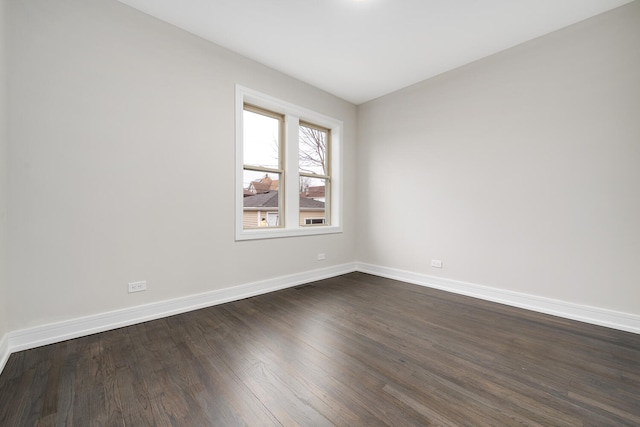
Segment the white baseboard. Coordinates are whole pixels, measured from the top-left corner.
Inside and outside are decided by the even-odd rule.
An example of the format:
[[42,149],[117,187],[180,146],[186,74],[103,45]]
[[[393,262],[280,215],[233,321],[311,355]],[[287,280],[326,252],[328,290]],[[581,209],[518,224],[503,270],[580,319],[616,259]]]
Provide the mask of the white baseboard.
[[9,332],[0,343],[0,362],[5,361],[11,353],[118,328],[203,308],[250,297],[302,284],[337,276],[355,271],[355,264],[350,263],[331,267],[279,277],[190,296],[123,309],[20,330]]
[[630,332],[640,334],[640,316],[593,307],[586,306],[464,282],[363,263],[350,263],[342,265],[279,277],[190,296],[128,308],[16,331],[9,332],[0,338],[0,374],[11,353],[148,321],[241,299],[357,271],[473,297],[561,317]]
[[428,287],[499,303],[587,323],[640,334],[640,316],[628,313],[614,311],[595,307],[587,306],[511,291],[480,285],[447,279],[370,264],[358,263],[356,267],[357,271]]

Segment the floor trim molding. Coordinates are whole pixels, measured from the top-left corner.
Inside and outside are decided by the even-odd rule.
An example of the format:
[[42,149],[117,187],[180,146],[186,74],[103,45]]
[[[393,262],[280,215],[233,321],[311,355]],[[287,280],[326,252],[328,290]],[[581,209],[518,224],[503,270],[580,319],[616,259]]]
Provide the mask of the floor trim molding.
[[581,305],[553,299],[470,283],[448,279],[381,266],[363,263],[357,263],[357,271],[428,287],[530,310],[578,321],[625,331],[640,334],[640,316],[596,307]]
[[275,291],[294,286],[341,275],[355,271],[355,262],[341,265],[284,276],[189,296],[122,309],[45,325],[9,332],[0,343],[0,361],[5,363],[11,353],[67,340],[182,313]]
[[11,353],[148,321],[220,304],[357,271],[495,302],[592,324],[640,334],[640,316],[631,314],[582,305],[526,294],[386,267],[363,263],[348,263],[341,265],[284,276],[189,296],[128,308],[10,332],[0,338],[0,374],[4,368]]

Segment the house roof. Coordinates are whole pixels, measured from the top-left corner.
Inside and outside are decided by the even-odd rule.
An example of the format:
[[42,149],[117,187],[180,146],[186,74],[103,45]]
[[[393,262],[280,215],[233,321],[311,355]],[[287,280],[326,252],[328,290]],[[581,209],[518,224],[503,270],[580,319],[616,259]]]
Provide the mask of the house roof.
[[260,193],[277,190],[279,187],[279,180],[272,180],[267,178],[262,180],[256,181],[251,182],[251,186],[252,186],[256,193]]
[[[248,189],[247,189],[249,194],[253,194],[264,193],[271,191],[275,191],[279,189],[279,180],[273,180],[266,174],[264,177],[258,180],[255,180],[251,182]],[[247,194],[247,191],[244,193]]]
[[[262,193],[244,197],[243,202],[244,208],[274,208],[278,207],[278,191],[270,191],[272,192]],[[323,202],[308,198],[300,197],[300,208],[307,209],[325,209],[325,203]]]
[[312,198],[321,198],[325,197],[325,187],[324,185],[322,186],[310,186],[305,189],[301,194],[301,197]]
[[276,191],[271,192],[261,193],[244,197],[243,204],[245,208],[250,207],[278,207],[278,192]]

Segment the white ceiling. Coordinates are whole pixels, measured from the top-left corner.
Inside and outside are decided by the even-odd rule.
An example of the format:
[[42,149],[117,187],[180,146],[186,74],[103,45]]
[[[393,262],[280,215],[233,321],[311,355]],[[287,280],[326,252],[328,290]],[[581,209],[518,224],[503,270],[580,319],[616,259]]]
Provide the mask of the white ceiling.
[[270,0],[118,0],[126,4],[356,104],[359,104],[577,22],[627,3],[632,0]]

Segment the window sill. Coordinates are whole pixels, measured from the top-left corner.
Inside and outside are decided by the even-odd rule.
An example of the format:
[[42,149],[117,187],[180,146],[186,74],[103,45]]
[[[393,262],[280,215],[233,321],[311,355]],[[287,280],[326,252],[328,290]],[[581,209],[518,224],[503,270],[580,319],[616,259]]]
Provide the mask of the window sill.
[[342,227],[336,226],[308,226],[308,227],[292,229],[280,228],[256,229],[245,229],[236,232],[236,241],[253,240],[294,237],[301,236],[306,236],[332,234],[342,233]]

